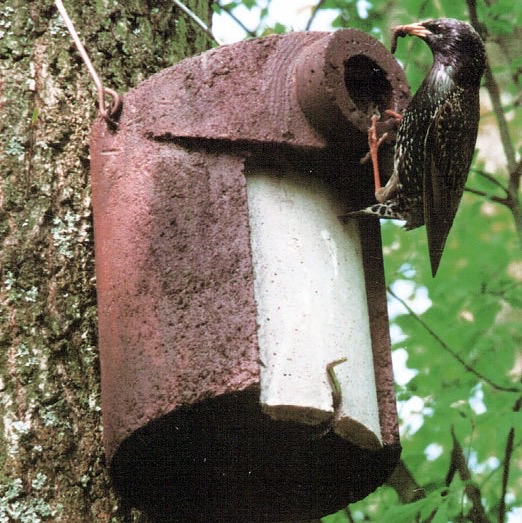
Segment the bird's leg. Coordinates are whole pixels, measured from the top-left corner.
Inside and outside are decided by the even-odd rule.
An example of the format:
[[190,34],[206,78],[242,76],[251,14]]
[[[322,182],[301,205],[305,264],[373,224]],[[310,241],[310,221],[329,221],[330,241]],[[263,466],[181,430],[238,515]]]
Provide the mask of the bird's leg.
[[379,168],[378,159],[378,150],[383,141],[387,138],[387,133],[385,133],[380,137],[377,136],[377,123],[378,119],[377,115],[373,115],[371,119],[372,124],[371,125],[368,132],[368,141],[370,152],[370,157],[372,162],[374,178],[375,190],[376,193],[381,189],[382,185],[381,185]]
[[[379,203],[383,203],[395,195],[398,181],[396,176],[392,176],[384,188],[382,187],[379,168],[378,157],[378,150],[383,141],[388,137],[388,133],[384,133],[380,138],[377,134],[377,127],[378,115],[373,115],[371,119],[371,125],[368,131],[368,135],[369,153],[359,161],[363,164],[371,159],[373,168],[375,192],[375,198]],[[391,109],[387,109],[384,113],[400,122],[402,115]]]
[[[376,128],[377,116],[372,116],[372,125],[369,130],[368,140],[370,148],[370,156],[371,156],[374,173],[375,193],[375,198],[379,203],[383,203],[394,196],[396,194],[398,179],[394,173],[384,188],[381,186],[378,159],[378,149],[382,142],[387,137],[387,133],[385,133],[378,139]],[[384,113],[400,122],[402,119],[402,115],[391,109],[386,109]]]

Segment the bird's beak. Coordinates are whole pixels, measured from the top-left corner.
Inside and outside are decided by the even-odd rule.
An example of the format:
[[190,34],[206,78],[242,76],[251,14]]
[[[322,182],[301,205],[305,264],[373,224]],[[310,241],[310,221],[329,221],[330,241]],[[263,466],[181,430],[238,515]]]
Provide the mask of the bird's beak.
[[397,41],[397,37],[403,37],[409,35],[416,36],[423,39],[432,34],[432,32],[424,26],[422,22],[412,23],[412,24],[396,26],[392,28],[392,39],[391,52],[394,53],[396,49]]

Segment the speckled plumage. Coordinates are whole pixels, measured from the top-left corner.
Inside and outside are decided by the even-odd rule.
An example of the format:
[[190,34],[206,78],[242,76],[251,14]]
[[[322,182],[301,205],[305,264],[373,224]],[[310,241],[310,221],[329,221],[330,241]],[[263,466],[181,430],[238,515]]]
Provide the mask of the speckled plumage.
[[376,192],[378,203],[369,207],[361,212],[382,217],[406,220],[405,229],[414,229],[426,223],[432,273],[436,274],[444,246],[460,202],[474,152],[479,120],[479,90],[481,78],[485,67],[485,52],[483,43],[480,37],[469,24],[452,19],[438,19],[394,28],[393,50],[397,36],[414,35],[424,40],[432,51],[434,59],[431,69],[405,111],[398,130],[395,150],[393,174],[385,187]]

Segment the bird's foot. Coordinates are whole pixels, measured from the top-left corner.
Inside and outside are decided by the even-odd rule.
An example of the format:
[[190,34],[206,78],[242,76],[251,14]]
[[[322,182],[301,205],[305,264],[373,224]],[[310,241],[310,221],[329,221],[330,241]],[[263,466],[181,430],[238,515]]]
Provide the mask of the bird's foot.
[[403,116],[403,115],[391,109],[387,109],[383,112],[387,115],[390,116],[395,119],[399,122],[402,120]]
[[[372,123],[368,130],[368,139],[370,148],[367,154],[360,159],[360,164],[364,164],[368,162],[371,158],[371,153],[372,147],[378,148],[383,141],[389,138],[389,135],[386,131],[378,140],[377,135],[377,122],[379,119],[378,115],[374,114],[371,119]],[[390,109],[386,109],[383,113],[396,120],[396,124],[400,123],[403,116],[399,113],[394,110]],[[390,121],[386,118],[386,122]],[[372,143],[376,145],[372,146]]]
[[345,223],[350,219],[355,218],[359,219],[368,218],[393,219],[404,220],[408,220],[408,216],[401,209],[397,201],[395,200],[389,200],[381,204],[380,202],[359,210],[349,212],[340,218]]

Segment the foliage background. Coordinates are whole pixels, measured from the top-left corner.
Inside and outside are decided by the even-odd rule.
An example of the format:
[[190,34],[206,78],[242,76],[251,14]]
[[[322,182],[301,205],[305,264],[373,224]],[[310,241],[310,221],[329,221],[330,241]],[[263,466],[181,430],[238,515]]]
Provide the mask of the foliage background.
[[[423,522],[522,522],[522,416],[520,412],[522,393],[522,282],[520,182],[522,171],[522,58],[520,54],[522,39],[522,3],[508,0],[329,0],[305,3],[300,13],[301,25],[293,25],[293,20],[277,18],[276,2],[247,0],[213,3],[220,17],[232,16],[248,36],[316,28],[318,19],[331,19],[333,28],[354,27],[375,35],[389,47],[390,27],[429,18],[452,17],[472,22],[486,42],[489,64],[483,83],[480,137],[466,192],[451,233],[437,278],[431,279],[424,228],[406,232],[393,223],[383,223],[386,272],[389,289],[403,451],[401,468],[385,487],[341,512],[323,519],[325,523],[367,521],[400,523]],[[431,52],[419,38],[401,39],[396,55],[404,67],[414,92],[431,66]]]

